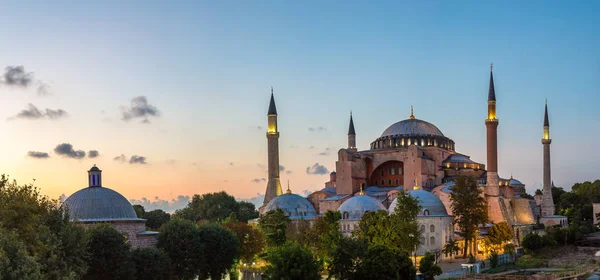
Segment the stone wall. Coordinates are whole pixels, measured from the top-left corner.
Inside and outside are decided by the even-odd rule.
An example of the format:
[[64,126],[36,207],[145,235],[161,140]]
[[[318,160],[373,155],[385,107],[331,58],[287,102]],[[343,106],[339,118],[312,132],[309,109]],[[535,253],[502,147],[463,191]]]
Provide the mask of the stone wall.
[[594,224],[598,224],[599,221],[597,217],[597,214],[600,213],[600,203],[593,203],[593,218]]
[[137,233],[146,231],[145,221],[123,221],[121,222],[113,222],[112,224],[115,228],[123,233],[127,238],[129,243],[131,244],[132,248],[139,248],[151,246],[155,245],[157,241],[157,235],[149,235],[145,234],[141,235]]
[[512,201],[513,209],[515,220],[518,223],[527,225],[528,224],[536,224],[536,218],[534,214],[536,210],[535,203],[533,200],[522,198],[513,198]]

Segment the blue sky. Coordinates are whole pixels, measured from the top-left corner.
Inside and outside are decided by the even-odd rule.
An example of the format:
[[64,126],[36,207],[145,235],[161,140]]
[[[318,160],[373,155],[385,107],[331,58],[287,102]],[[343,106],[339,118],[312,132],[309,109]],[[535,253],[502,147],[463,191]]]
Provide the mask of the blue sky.
[[[574,182],[598,179],[596,139],[600,139],[600,31],[599,3],[595,1],[344,1],[56,1],[13,1],[4,3],[0,13],[0,67],[23,65],[38,80],[48,84],[52,95],[37,96],[32,88],[0,87],[1,106],[0,127],[5,133],[0,170],[26,182],[32,177],[50,195],[70,194],[85,185],[85,171],[95,162],[105,170],[105,180],[129,198],[154,197],[168,198],[223,189],[239,197],[250,197],[263,192],[266,184],[251,181],[265,177],[266,143],[264,133],[270,86],[274,87],[279,114],[281,164],[293,172],[282,176],[296,191],[320,189],[328,176],[306,175],[305,168],[317,163],[333,170],[338,149],[345,146],[349,110],[353,110],[359,149],[365,149],[388,126],[409,116],[410,105],[414,105],[416,117],[433,123],[456,142],[457,151],[485,164],[485,125],[489,64],[493,62],[498,103],[499,131],[499,175],[520,178],[531,193],[542,182],[542,123],[544,99],[548,98],[551,125],[553,178],[557,185],[569,188]],[[143,96],[161,112],[147,124],[121,120],[121,111],[135,96]],[[59,120],[8,120],[30,103],[40,108],[64,109],[69,117]],[[51,152],[55,146],[63,142],[82,149],[97,149],[102,157],[94,159],[66,159]],[[112,159],[121,154],[147,156],[148,165],[119,164]],[[50,159],[40,160],[25,157],[29,150],[50,152]],[[324,131],[311,133],[310,128],[325,127]]]

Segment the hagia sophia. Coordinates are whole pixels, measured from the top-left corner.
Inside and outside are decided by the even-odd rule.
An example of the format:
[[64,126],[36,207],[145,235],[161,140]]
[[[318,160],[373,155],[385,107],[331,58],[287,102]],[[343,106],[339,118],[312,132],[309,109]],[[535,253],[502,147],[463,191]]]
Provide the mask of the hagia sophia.
[[313,192],[305,198],[292,193],[288,186],[287,192],[283,195],[279,174],[277,109],[272,90],[268,113],[268,181],[263,205],[259,210],[261,214],[279,208],[293,220],[301,219],[314,220],[329,210],[340,212],[342,217],[340,230],[348,236],[358,225],[363,215],[367,212],[382,210],[393,213],[397,202],[395,198],[400,191],[406,191],[412,196],[418,199],[422,208],[417,218],[423,235],[417,254],[422,255],[427,251],[440,252],[447,241],[460,239],[460,230],[453,226],[453,216],[450,199],[454,181],[459,174],[475,178],[487,201],[489,224],[480,226],[483,235],[492,224],[504,221],[513,227],[516,243],[537,224],[567,226],[567,217],[556,215],[551,193],[550,152],[550,136],[547,103],[545,108],[542,143],[543,147],[543,196],[536,200],[520,196],[525,193],[525,185],[512,176],[508,179],[499,175],[497,160],[497,128],[499,124],[496,109],[496,95],[491,65],[488,95],[488,113],[485,121],[487,140],[487,164],[476,162],[467,155],[455,151],[455,143],[433,124],[415,117],[412,110],[409,118],[392,124],[364,150],[359,150],[356,144],[356,133],[352,114],[350,115],[347,147],[339,149],[336,170],[330,173],[330,179],[321,190]]

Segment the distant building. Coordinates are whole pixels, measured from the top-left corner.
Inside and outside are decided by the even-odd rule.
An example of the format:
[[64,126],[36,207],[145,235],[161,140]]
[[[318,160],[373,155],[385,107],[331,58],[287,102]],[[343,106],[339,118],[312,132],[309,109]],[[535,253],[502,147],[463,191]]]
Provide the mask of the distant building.
[[102,223],[107,223],[113,226],[125,235],[128,241],[134,248],[155,246],[157,239],[158,232],[152,231],[147,231],[145,225],[146,220],[137,217],[136,213],[132,206],[127,199],[117,192],[111,189],[102,186],[102,171],[94,165],[88,172],[88,178],[89,186],[76,192],[67,198],[63,203],[63,207],[67,207],[71,221],[82,223],[86,225],[92,225]]

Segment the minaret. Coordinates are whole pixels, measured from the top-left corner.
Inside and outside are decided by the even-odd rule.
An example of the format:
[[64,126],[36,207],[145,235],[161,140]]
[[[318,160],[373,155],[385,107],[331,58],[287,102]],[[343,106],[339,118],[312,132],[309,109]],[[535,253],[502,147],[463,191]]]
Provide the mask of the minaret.
[[264,205],[268,204],[273,198],[282,194],[282,189],[279,176],[279,157],[278,144],[279,134],[277,126],[277,114],[273,92],[273,88],[271,88],[271,95],[270,104],[268,110],[268,130],[266,134],[268,141],[268,181],[264,201]]
[[511,224],[509,215],[502,206],[504,204],[501,200],[500,194],[497,165],[497,134],[498,120],[496,116],[496,100],[494,83],[493,78],[492,66],[490,63],[490,78],[488,96],[488,115],[485,121],[487,133],[487,185],[485,189],[485,195],[488,206],[488,217],[491,222],[496,223],[505,221]]
[[101,187],[102,185],[101,171],[94,163],[94,165],[88,172],[88,177],[89,187]]
[[552,196],[552,184],[551,175],[550,152],[550,148],[551,140],[549,134],[549,123],[548,116],[547,101],[546,101],[544,118],[542,143],[543,145],[543,194],[541,206],[541,216],[543,217],[553,215],[555,211],[555,208]]
[[350,120],[348,134],[348,149],[351,150],[356,151],[356,135],[353,121],[352,112],[350,112]]
[[497,162],[497,128],[499,123],[496,117],[496,103],[495,90],[493,78],[492,65],[490,65],[490,78],[488,96],[488,116],[485,122],[487,130],[487,178],[486,195],[491,196],[498,196],[499,193]]

